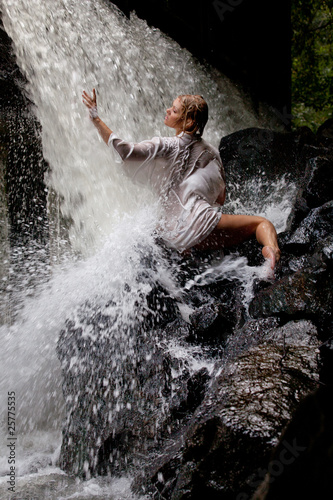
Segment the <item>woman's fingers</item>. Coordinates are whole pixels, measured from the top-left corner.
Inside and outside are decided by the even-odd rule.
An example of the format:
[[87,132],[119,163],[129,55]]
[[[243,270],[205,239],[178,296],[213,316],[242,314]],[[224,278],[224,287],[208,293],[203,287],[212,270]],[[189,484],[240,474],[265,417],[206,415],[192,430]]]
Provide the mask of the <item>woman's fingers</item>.
[[90,96],[84,91],[83,90],[82,97],[83,102],[87,107],[91,107],[92,105],[92,101]]
[[82,96],[84,104],[86,104],[89,108],[92,104],[92,100],[90,96],[84,91],[83,90]]
[[92,97],[85,91],[83,91],[82,95],[83,103],[89,108],[95,107],[96,105],[96,92],[94,88],[93,90],[93,97]]

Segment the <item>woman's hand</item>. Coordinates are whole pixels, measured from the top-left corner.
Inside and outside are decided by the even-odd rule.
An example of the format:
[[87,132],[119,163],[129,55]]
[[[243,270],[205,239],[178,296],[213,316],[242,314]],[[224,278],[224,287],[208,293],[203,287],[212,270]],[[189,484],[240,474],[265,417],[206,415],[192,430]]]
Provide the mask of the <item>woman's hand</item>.
[[90,117],[93,123],[97,129],[100,135],[106,144],[107,144],[112,131],[98,116],[97,107],[96,92],[94,88],[92,97],[85,91],[83,91],[82,96],[83,102],[89,110]]
[[93,121],[96,118],[98,118],[97,105],[96,92],[94,87],[93,89],[93,93],[92,97],[85,91],[83,91],[82,96],[83,102],[89,110],[90,117]]

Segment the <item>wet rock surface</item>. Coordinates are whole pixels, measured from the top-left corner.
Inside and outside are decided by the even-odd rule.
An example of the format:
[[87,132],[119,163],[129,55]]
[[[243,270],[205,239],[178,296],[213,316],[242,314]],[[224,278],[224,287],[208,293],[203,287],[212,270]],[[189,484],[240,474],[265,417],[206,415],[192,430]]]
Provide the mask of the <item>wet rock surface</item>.
[[[135,475],[133,490],[152,498],[179,499],[221,499],[288,498],[288,491],[297,491],[303,462],[309,484],[321,475],[320,467],[310,468],[322,448],[330,465],[329,449],[333,442],[328,422],[330,413],[327,400],[332,386],[332,205],[330,184],[332,176],[332,141],[328,124],[316,135],[305,129],[287,135],[253,129],[245,130],[222,139],[220,151],[227,170],[233,171],[236,163],[244,166],[238,171],[239,181],[265,167],[269,176],[296,174],[298,190],[286,230],[279,237],[282,255],[273,280],[255,280],[249,305],[244,304],[244,291],[238,279],[212,279],[204,284],[196,280],[198,265],[204,265],[198,256],[187,257],[179,266],[181,283],[192,283],[176,301],[150,283],[152,290],[150,312],[142,314],[143,302],[133,312],[133,331],[116,334],[109,315],[83,310],[61,335],[58,350],[64,372],[64,392],[68,405],[61,459],[62,468],[79,474],[114,473],[127,468]],[[262,259],[257,243],[251,240],[233,250],[240,256],[246,256],[251,266],[262,265]],[[117,366],[128,365],[128,376],[119,388],[119,378],[110,354],[116,341],[120,358]],[[96,337],[83,340],[80,323],[90,322]],[[81,356],[88,361],[76,371],[74,361]],[[187,318],[177,310],[180,302],[188,308]],[[319,432],[320,415],[324,415],[325,427]],[[202,353],[206,353],[206,365],[200,364]],[[187,352],[184,358],[178,354],[183,348]],[[165,316],[171,305],[171,317]],[[157,316],[150,314],[154,309],[159,311]],[[162,295],[165,304],[158,304]]]
[[327,498],[332,490],[332,442],[333,438],[332,425],[332,398],[333,394],[331,386],[322,386],[315,392],[304,399],[297,409],[292,420],[283,433],[268,462],[265,479],[260,485],[251,500],[279,500],[283,498]]
[[251,492],[252,473],[262,465],[262,458],[268,456],[275,439],[289,419],[298,402],[317,384],[318,342],[316,329],[309,321],[289,322],[281,328],[269,328],[267,322],[252,340],[252,346],[245,348],[241,356],[235,346],[241,337],[245,338],[252,335],[253,321],[245,325],[228,343],[226,353],[227,360],[221,368],[221,374],[217,376],[206,394],[205,398],[191,419],[184,433],[185,443],[178,461],[171,469],[169,461],[153,473],[158,488],[162,497],[173,498],[202,498],[204,494],[212,498],[233,498],[242,492],[247,493]]
[[[165,431],[165,423],[161,418],[168,419],[168,411],[164,412],[166,399],[176,397],[181,401],[189,396],[186,387],[190,377],[186,366],[181,366],[177,359],[172,357],[169,347],[160,332],[159,325],[169,321],[168,329],[172,329],[173,337],[181,343],[188,334],[187,325],[175,320],[174,300],[154,283],[154,288],[150,294],[150,274],[141,269],[137,277],[140,287],[134,291],[127,283],[120,289],[118,300],[105,303],[85,303],[67,321],[58,341],[57,351],[64,375],[63,392],[65,397],[67,420],[64,428],[60,466],[69,472],[87,478],[93,473],[104,473],[121,471],[137,452],[143,455],[147,452],[142,444],[154,439],[156,434]],[[124,302],[127,306],[125,316],[122,308]],[[172,413],[172,402],[168,407]],[[155,314],[150,313],[154,306]],[[141,263],[144,267],[145,258]]]
[[[45,243],[48,236],[47,215],[47,192],[44,180],[44,175],[47,169],[47,164],[43,156],[41,141],[41,128],[34,114],[32,104],[27,95],[26,88],[26,80],[16,63],[12,48],[12,42],[3,28],[2,19],[0,19],[0,135],[0,159],[4,164],[4,173],[5,193],[8,223],[10,227],[9,236],[13,245],[21,241],[26,242],[32,239]],[[18,183],[18,179],[25,180]]]

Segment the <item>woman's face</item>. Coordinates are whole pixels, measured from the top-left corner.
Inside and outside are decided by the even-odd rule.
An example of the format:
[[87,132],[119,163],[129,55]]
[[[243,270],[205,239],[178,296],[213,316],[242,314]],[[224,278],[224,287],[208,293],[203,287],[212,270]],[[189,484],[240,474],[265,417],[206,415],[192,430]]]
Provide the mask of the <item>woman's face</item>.
[[164,122],[167,126],[175,129],[177,134],[178,134],[183,131],[182,107],[182,106],[181,102],[179,98],[176,98],[173,103],[171,107],[167,109],[165,118]]

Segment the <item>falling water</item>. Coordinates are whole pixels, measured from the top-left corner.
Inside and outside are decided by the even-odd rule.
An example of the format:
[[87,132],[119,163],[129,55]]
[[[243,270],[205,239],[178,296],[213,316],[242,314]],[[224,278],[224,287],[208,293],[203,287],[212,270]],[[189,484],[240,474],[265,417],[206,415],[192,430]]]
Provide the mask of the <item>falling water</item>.
[[[131,21],[120,15],[116,8],[101,1],[83,0],[79,2],[64,0],[45,2],[38,0],[4,0],[4,26],[13,40],[18,63],[29,81],[27,90],[36,106],[36,113],[42,125],[44,155],[52,167],[48,182],[64,200],[61,211],[73,219],[71,242],[83,250],[99,241],[99,236],[109,234],[118,213],[133,213],[146,199],[147,194],[130,187],[120,174],[118,165],[112,164],[109,151],[99,143],[99,139],[92,129],[81,101],[82,90],[96,88],[100,115],[119,136],[131,140],[140,140],[154,136],[169,134],[163,123],[166,108],[180,93],[201,93],[207,98],[211,112],[206,137],[216,146],[222,136],[236,129],[263,124],[264,118],[258,118],[244,95],[226,78],[198,65],[190,54],[158,31],[147,26],[145,22],[133,16]],[[272,123],[272,117],[267,117],[266,123]]]
[[[58,489],[55,498],[91,498],[132,498],[127,478],[109,483],[104,479],[78,483],[64,476],[55,466],[59,451],[63,413],[60,366],[55,353],[56,342],[66,319],[88,300],[102,306],[112,297],[118,304],[123,321],[130,317],[134,298],[149,291],[137,279],[141,264],[137,249],[139,244],[156,249],[152,234],[156,221],[156,202],[148,191],[133,185],[123,176],[119,165],[93,129],[81,100],[82,90],[96,88],[100,115],[120,137],[135,141],[169,133],[162,124],[165,110],[177,95],[185,93],[198,93],[206,96],[210,109],[210,120],[204,137],[217,147],[221,136],[247,126],[271,126],[275,122],[269,114],[258,117],[250,102],[237,86],[215,71],[199,65],[189,53],[156,29],[150,27],[134,15],[127,20],[113,4],[97,0],[3,0],[2,12],[5,29],[13,41],[17,62],[29,82],[25,90],[34,104],[34,111],[42,126],[43,153],[50,166],[46,179],[47,186],[61,199],[61,218],[68,217],[72,221],[68,237],[72,253],[55,266],[44,257],[33,255],[30,262],[37,259],[38,277],[45,271],[42,282],[19,287],[14,294],[15,303],[20,305],[13,324],[1,326],[1,408],[5,408],[7,391],[15,391],[17,398],[19,437],[17,466],[25,488],[36,485],[31,494],[53,498],[45,485],[54,472]],[[290,209],[290,183],[282,178],[275,186],[256,181],[256,211],[268,216],[282,231]],[[253,276],[253,272],[243,260],[241,265],[228,261],[227,268],[216,267],[215,271],[205,272],[196,281],[211,280],[217,273],[230,272],[230,276]],[[176,296],[179,292],[173,278],[174,271],[162,265],[154,279],[165,286]],[[231,211],[248,208],[253,211],[254,199],[238,195],[228,199],[227,207]],[[7,455],[1,455],[0,469],[3,476],[7,471]],[[133,293],[123,298],[123,283],[131,283]],[[245,193],[253,192],[253,186],[245,186]],[[272,198],[269,206],[266,202],[268,193]]]

